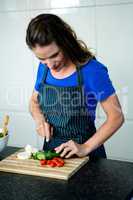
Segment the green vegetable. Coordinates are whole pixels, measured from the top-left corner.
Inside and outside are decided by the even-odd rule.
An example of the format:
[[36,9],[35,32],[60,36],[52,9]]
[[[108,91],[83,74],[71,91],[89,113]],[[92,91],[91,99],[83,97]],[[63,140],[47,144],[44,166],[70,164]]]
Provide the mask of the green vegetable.
[[53,150],[49,150],[47,151],[39,151],[35,153],[32,154],[32,158],[36,160],[36,159],[39,160],[44,160],[42,159],[50,160],[55,157],[59,157],[60,155],[60,153],[57,153]]
[[37,157],[37,153],[32,153],[31,158],[31,159],[35,159],[36,161]]
[[36,158],[39,160],[46,159],[46,156],[44,152],[37,152],[36,154]]
[[4,137],[3,136],[3,133],[0,133],[0,138]]
[[56,153],[56,151],[51,150],[51,153],[52,157],[59,157],[60,155],[60,153]]
[[60,156],[60,154],[55,152],[56,151],[51,150],[47,150],[49,151],[45,152],[46,158],[47,160],[51,160],[52,158]]
[[47,153],[46,151],[46,160],[51,160],[53,157],[51,152],[50,149]]

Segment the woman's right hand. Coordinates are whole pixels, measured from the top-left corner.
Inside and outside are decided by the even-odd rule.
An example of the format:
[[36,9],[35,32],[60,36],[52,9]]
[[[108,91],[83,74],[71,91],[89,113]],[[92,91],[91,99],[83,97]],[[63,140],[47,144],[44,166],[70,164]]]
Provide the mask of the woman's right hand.
[[37,125],[36,130],[40,136],[44,137],[44,140],[45,138],[47,143],[53,135],[53,128],[49,123],[44,120],[45,121],[43,121]]

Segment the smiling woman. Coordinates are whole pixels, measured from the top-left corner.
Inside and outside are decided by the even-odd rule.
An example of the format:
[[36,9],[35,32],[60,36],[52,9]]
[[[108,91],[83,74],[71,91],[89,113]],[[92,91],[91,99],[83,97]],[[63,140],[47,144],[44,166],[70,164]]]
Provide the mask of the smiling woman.
[[[43,150],[55,149],[58,152],[62,152],[60,156],[68,158],[75,154],[80,157],[87,155],[94,157],[102,157],[106,158],[106,155],[103,143],[117,131],[123,123],[124,119],[117,95],[115,94],[115,90],[109,77],[108,70],[102,63],[98,62],[94,56],[87,47],[84,42],[78,40],[76,34],[69,25],[56,15],[50,14],[41,14],[31,20],[27,29],[26,42],[29,47],[40,61],[36,82],[33,94],[30,101],[30,111],[37,125],[37,130],[38,134],[44,137],[44,143]],[[106,114],[107,119],[97,131],[95,127],[95,114],[98,101],[101,105]]]
[[30,49],[32,49],[36,47],[37,44],[41,47],[47,46],[53,42],[55,42],[57,46],[61,49],[65,56],[71,58],[72,63],[85,63],[89,58],[90,60],[93,56],[94,57],[87,47],[83,41],[78,40],[76,34],[69,25],[62,20],[62,19],[55,15],[51,14],[42,14],[31,20],[31,21],[28,27],[26,41]]

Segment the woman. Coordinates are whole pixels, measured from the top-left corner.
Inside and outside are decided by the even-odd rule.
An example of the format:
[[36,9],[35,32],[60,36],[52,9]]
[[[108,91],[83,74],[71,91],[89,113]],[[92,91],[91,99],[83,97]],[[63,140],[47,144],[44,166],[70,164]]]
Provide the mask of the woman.
[[[106,158],[106,155],[103,143],[110,137],[120,128],[124,121],[124,119],[120,105],[114,88],[109,78],[107,68],[95,59],[94,55],[90,52],[82,41],[78,40],[76,35],[72,28],[56,15],[50,14],[42,14],[31,20],[27,29],[26,42],[29,47],[40,61],[35,87],[30,102],[30,110],[37,125],[37,130],[38,134],[44,137],[44,143],[43,150],[54,149],[58,152],[60,152],[62,157],[68,158],[74,155],[81,157],[88,155],[92,157],[101,157]],[[107,117],[105,121],[97,131],[95,127],[95,116],[96,106],[99,101]]]

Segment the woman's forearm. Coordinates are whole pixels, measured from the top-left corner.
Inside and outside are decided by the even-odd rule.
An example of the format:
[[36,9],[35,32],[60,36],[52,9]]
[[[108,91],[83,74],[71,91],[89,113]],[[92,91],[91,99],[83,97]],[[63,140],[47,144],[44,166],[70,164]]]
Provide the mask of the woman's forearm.
[[120,128],[124,121],[124,118],[122,114],[121,115],[113,118],[108,118],[97,131],[91,138],[84,143],[84,145],[88,152],[89,153],[97,148],[101,145],[109,138]]
[[44,116],[40,108],[39,103],[38,103],[36,94],[33,94],[30,100],[29,105],[29,110],[34,120],[37,122],[37,121],[40,122],[45,120]]

